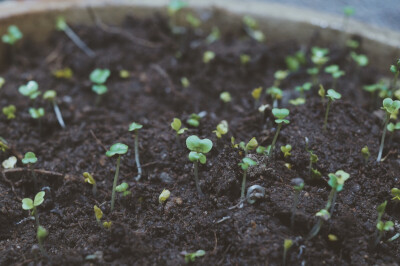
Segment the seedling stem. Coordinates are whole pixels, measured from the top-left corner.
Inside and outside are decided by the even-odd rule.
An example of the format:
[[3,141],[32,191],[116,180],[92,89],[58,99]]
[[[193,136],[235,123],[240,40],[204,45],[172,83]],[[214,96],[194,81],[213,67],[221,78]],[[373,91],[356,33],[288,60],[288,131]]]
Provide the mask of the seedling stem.
[[139,131],[135,130],[135,148],[134,146],[135,154],[135,159],[138,171],[138,174],[136,178],[135,177],[136,181],[139,181],[141,177],[142,173],[142,170],[139,158],[139,151],[138,136],[138,132]]
[[115,202],[115,196],[116,188],[118,181],[119,174],[120,160],[120,156],[121,158],[120,154],[117,158],[117,163],[116,170],[113,183],[112,195],[111,206],[111,211],[113,211]]
[[384,126],[383,133],[381,138],[381,142],[377,159],[377,162],[380,162],[381,160],[382,155],[384,146],[385,137],[387,129],[387,126],[390,119],[390,113],[386,113],[386,116]]

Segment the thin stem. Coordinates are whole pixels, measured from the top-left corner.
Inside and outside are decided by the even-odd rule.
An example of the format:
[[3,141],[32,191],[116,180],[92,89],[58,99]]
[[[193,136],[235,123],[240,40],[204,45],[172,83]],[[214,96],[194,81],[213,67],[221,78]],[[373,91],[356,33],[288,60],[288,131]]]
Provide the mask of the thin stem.
[[332,206],[332,202],[335,197],[336,191],[333,187],[329,195],[327,203],[325,209],[327,210]]
[[97,192],[97,185],[95,184],[93,184],[92,190],[93,196],[96,196]]
[[135,132],[135,148],[134,146],[135,153],[135,157],[136,165],[138,170],[138,174],[135,179],[137,181],[141,180],[142,170],[139,159],[138,135],[138,131],[136,129]]
[[41,252],[43,256],[48,257],[48,256],[43,246],[43,244],[41,240],[38,240],[38,245]]
[[245,192],[246,180],[247,170],[244,170],[243,178],[242,180],[241,195],[241,201],[244,201],[245,197]]
[[332,200],[330,214],[332,217],[334,210],[335,204],[337,196],[337,191],[335,190]]
[[396,86],[397,80],[399,76],[400,71],[397,71],[395,75],[393,80],[392,91],[392,96],[393,96],[396,89]]
[[80,36],[76,35],[74,31],[67,25],[66,24],[66,29],[65,27],[64,31],[69,38],[87,55],[90,57],[95,57],[95,55],[94,51],[89,48],[79,37]]
[[201,190],[200,183],[199,185],[198,170],[198,161],[195,161],[194,164],[194,172],[195,176],[196,188],[198,192],[199,195],[202,196],[204,195]]
[[379,243],[383,235],[383,231],[379,230],[378,229],[379,232],[377,236],[375,241],[374,246],[377,246]]
[[378,155],[377,160],[377,162],[380,162],[381,160],[383,150],[384,146],[385,137],[387,129],[387,125],[390,119],[390,114],[388,113],[386,113],[386,117],[384,125],[383,133],[382,135],[381,142]]
[[270,153],[272,153],[273,152],[276,141],[282,126],[282,123],[281,123],[277,125],[279,126],[278,127],[272,143],[271,146]]
[[33,166],[30,164],[28,164],[28,168],[31,173],[34,183],[34,192],[38,191],[37,190],[38,185],[37,184],[37,180],[35,172],[33,170]]
[[285,248],[284,247],[283,260],[283,266],[287,265],[286,264],[287,249]]
[[327,105],[326,114],[325,112],[325,117],[324,121],[323,130],[326,131],[327,124],[328,120],[328,115],[330,107],[332,101],[330,98]]
[[37,228],[39,228],[40,224],[39,221],[39,217],[37,211],[37,209],[34,205],[33,210],[35,218],[35,220]]
[[178,147],[180,148],[181,146],[179,136],[179,134],[174,135],[176,136],[176,142]]
[[54,99],[53,104],[54,109],[56,116],[56,117],[60,125],[63,129],[66,127],[61,113],[59,108],[55,100]]
[[274,99],[273,104],[273,108],[278,108],[278,99]]
[[100,94],[97,94],[95,102],[95,105],[96,107],[100,105],[101,101],[102,98]]
[[120,161],[120,156],[121,158],[120,154],[117,159],[117,163],[116,170],[113,183],[112,195],[111,206],[111,211],[113,211],[114,207],[115,200],[115,196],[116,188],[118,180],[119,173]]
[[296,191],[294,196],[294,200],[292,209],[291,214],[291,228],[293,231],[295,216],[295,214],[299,200],[300,191]]
[[333,90],[336,90],[337,80],[338,79],[334,78],[333,85]]
[[309,176],[311,179],[312,167],[312,162],[310,158],[309,169]]
[[316,236],[319,232],[321,227],[322,227],[323,221],[321,218],[319,218],[317,223],[314,225],[309,234],[307,238],[307,240],[309,240]]

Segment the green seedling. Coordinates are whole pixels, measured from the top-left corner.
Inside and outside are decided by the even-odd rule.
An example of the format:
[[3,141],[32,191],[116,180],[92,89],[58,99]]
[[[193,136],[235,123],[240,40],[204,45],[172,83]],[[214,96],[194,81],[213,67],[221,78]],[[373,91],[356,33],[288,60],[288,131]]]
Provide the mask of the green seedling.
[[323,128],[326,132],[327,127],[328,117],[330,107],[332,103],[333,102],[341,98],[341,94],[332,89],[329,89],[327,92],[326,97],[328,98],[328,102],[326,110],[324,122]]
[[57,119],[60,125],[63,129],[66,127],[60,110],[57,103],[56,98],[57,95],[55,90],[49,90],[45,92],[43,96],[43,99],[48,101],[51,103],[52,103]]
[[352,51],[350,54],[351,58],[355,61],[358,67],[363,67],[367,66],[369,61],[367,56],[363,54],[357,54],[356,52]]
[[206,39],[206,43],[209,44],[214,43],[214,42],[219,40],[221,35],[220,31],[218,27],[214,26],[211,31],[209,35],[208,35]]
[[138,132],[143,126],[140,124],[134,122],[129,125],[129,131],[133,131],[134,133],[135,144],[134,148],[135,154],[135,160],[138,171],[138,175],[135,178],[136,182],[137,181],[141,180],[142,170],[139,158],[139,147],[138,136]]
[[5,83],[5,79],[4,78],[0,76],[0,90],[2,88]]
[[267,95],[270,95],[273,100],[273,108],[277,108],[279,99],[282,99],[283,95],[283,91],[277,87],[271,87],[266,90]]
[[397,201],[399,201],[400,203],[400,189],[396,188],[392,188],[391,191],[392,196],[395,196],[391,199]]
[[188,88],[190,86],[190,82],[188,78],[186,77],[182,77],[181,79],[181,83],[184,88]]
[[64,18],[60,16],[60,17],[57,18],[56,24],[56,28],[58,31],[62,31],[73,41],[76,46],[84,52],[87,56],[91,57],[95,57],[95,52],[87,46],[73,30],[69,27]]
[[328,201],[326,207],[328,211],[330,207],[330,214],[332,215],[333,213],[338,192],[342,191],[344,184],[344,182],[350,178],[350,175],[342,170],[339,170],[335,173],[329,173],[328,175],[329,179],[328,184],[332,189],[330,194],[328,198]]
[[296,91],[300,93],[300,97],[304,99],[305,99],[305,93],[306,91],[310,91],[312,87],[312,83],[308,82],[305,83],[301,86],[297,86],[295,87],[295,91]]
[[2,36],[2,42],[8,44],[12,46],[19,40],[22,39],[23,35],[17,26],[13,25],[9,25],[7,33]]
[[111,228],[112,224],[112,222],[110,221],[104,221],[103,223],[103,227],[107,230],[109,230]]
[[116,191],[123,194],[121,195],[124,197],[131,195],[131,191],[127,190],[129,189],[129,187],[128,183],[124,182],[122,183],[116,187]]
[[328,221],[329,220],[331,216],[328,210],[324,209],[322,209],[316,213],[315,216],[318,217],[318,221],[317,222],[313,227],[310,232],[307,238],[307,240],[309,240],[316,236],[319,232],[322,226],[324,221]]
[[216,130],[213,131],[213,133],[215,133],[218,139],[222,138],[222,134],[223,135],[227,134],[229,129],[228,122],[225,120],[223,120],[217,125]]
[[0,136],[0,151],[4,152],[9,149],[8,144],[8,143],[5,139]]
[[361,153],[365,161],[365,163],[367,163],[370,157],[370,154],[368,146],[364,146],[361,150]]
[[32,118],[36,120],[38,120],[39,126],[39,131],[41,134],[42,130],[42,119],[40,119],[44,116],[45,112],[44,108],[29,108],[29,113]]
[[93,84],[92,87],[92,91],[96,93],[97,95],[95,103],[97,107],[100,104],[102,95],[106,93],[107,93],[108,89],[106,85],[105,84],[107,80],[111,73],[109,69],[100,69],[96,68],[98,69],[93,70],[90,75],[90,79]]
[[395,123],[397,124],[391,123],[390,122],[387,126],[387,130],[392,133],[396,130],[400,130],[400,122]]
[[259,104],[262,92],[262,87],[260,87],[253,89],[253,90],[251,94],[254,100],[255,100],[254,105],[256,108]]
[[24,95],[24,96],[28,97],[32,100],[37,98],[41,93],[39,90],[39,86],[37,82],[32,80],[25,85],[21,85],[18,90],[19,90],[20,94]]
[[159,203],[161,204],[165,203],[168,198],[169,198],[171,193],[170,192],[169,190],[165,189],[164,188],[162,192],[159,196]]
[[232,98],[229,92],[223,92],[220,94],[220,98],[224,103],[228,103],[232,101]]
[[113,183],[112,195],[111,206],[111,210],[112,212],[114,208],[115,198],[115,193],[118,180],[119,174],[120,161],[121,155],[126,154],[128,150],[128,146],[122,143],[115,143],[117,144],[113,144],[110,148],[111,149],[107,151],[106,154],[107,157],[112,157],[116,155],[118,156],[117,159],[117,163],[116,170]]
[[10,106],[3,107],[2,110],[3,113],[7,118],[9,120],[15,119],[16,115],[15,117],[16,108],[15,105],[8,105]]
[[[387,201],[385,201],[377,207],[378,216],[377,218],[375,234],[375,239],[374,246],[376,246],[379,242],[383,234],[383,230],[384,224],[382,221],[382,217],[385,211],[387,205]],[[379,224],[379,228],[378,226]]]
[[328,55],[329,53],[329,49],[325,48],[316,47],[312,47],[311,50],[311,60],[315,66],[315,67],[308,69],[307,68],[307,73],[311,75],[313,81],[313,85],[315,86],[319,83],[318,79],[318,75],[320,72],[323,65],[327,63],[329,59]]
[[257,165],[257,162],[247,157],[246,157],[241,160],[243,161],[238,164],[242,169],[243,171],[243,176],[241,190],[241,202],[244,202],[245,198],[245,194],[246,180],[247,171],[249,167]]
[[304,53],[305,52],[299,51],[294,54],[295,55],[286,56],[285,61],[287,67],[289,71],[294,72],[298,71],[300,68],[302,64],[303,66],[306,62],[306,57]]
[[14,168],[17,162],[17,158],[14,156],[12,156],[2,162],[2,167],[5,169],[10,169]]
[[128,79],[130,76],[131,75],[129,71],[125,69],[123,69],[119,71],[119,74],[120,78],[124,79]]
[[190,115],[186,122],[191,126],[194,127],[199,127],[200,123],[200,121],[206,114],[206,112],[200,112],[199,114],[193,113]]
[[393,100],[389,98],[385,98],[383,101],[383,105],[382,109],[385,110],[386,114],[386,116],[384,124],[384,128],[381,140],[381,142],[377,159],[377,162],[380,162],[381,160],[383,150],[384,146],[385,137],[388,123],[389,123],[390,117],[392,115],[398,112],[398,111],[400,107],[400,101],[398,100],[393,101]]
[[203,55],[203,63],[207,64],[211,62],[211,61],[215,59],[215,55],[216,56],[214,52],[210,51],[205,51]]
[[290,218],[291,223],[291,227],[292,231],[294,227],[295,216],[296,210],[299,202],[300,194],[304,187],[304,180],[301,178],[296,178],[292,179],[293,188],[295,192],[294,195],[293,205],[291,213],[291,220]]
[[346,41],[346,46],[350,48],[350,49],[357,50],[355,49],[359,48],[360,44],[358,41],[351,39],[350,39]]
[[53,76],[56,78],[61,79],[65,79],[69,80],[72,79],[73,75],[73,72],[71,68],[67,67],[65,68],[56,70],[52,72]]
[[288,124],[291,122],[287,119],[285,119],[289,114],[289,110],[285,108],[282,109],[274,108],[273,107],[272,112],[273,114],[276,119],[275,118],[275,123],[279,124],[278,125],[277,130],[272,142],[270,150],[271,152],[272,153],[274,149],[278,136],[283,124]]
[[247,54],[240,54],[240,61],[242,65],[244,65],[248,64],[251,60],[251,56]]
[[87,172],[83,172],[84,182],[89,184],[92,185],[92,190],[93,196],[96,196],[97,192],[97,185],[95,180],[91,174]]
[[244,16],[242,20],[244,24],[244,28],[246,32],[250,37],[259,42],[263,42],[265,41],[265,37],[264,33],[260,30],[259,29],[258,24],[255,19],[251,17],[246,15],[247,16]]
[[38,160],[35,154],[36,153],[30,152],[26,152],[28,153],[25,153],[23,160],[22,158],[22,163],[25,165],[27,165],[28,169],[30,172],[34,182],[34,190],[36,191],[38,186],[37,185],[37,180],[36,175],[34,171],[33,166],[37,161]]
[[336,90],[336,85],[338,80],[341,76],[345,75],[345,73],[342,69],[341,71],[338,65],[330,65],[325,68],[325,72],[331,74],[332,77],[334,81],[333,84],[332,89]]
[[316,86],[317,85],[319,81],[318,79],[319,69],[316,67],[311,67],[313,68],[308,68],[307,71],[307,75],[308,73],[311,77],[313,86]]
[[294,242],[290,239],[286,239],[285,238],[284,243],[283,247],[284,245],[283,260],[283,266],[287,265],[286,264],[286,259],[288,250],[292,247],[293,243]]
[[287,78],[288,74],[289,76],[289,71],[287,70],[279,70],[275,72],[274,75],[275,80],[274,81],[273,87],[278,87],[280,86],[282,81]]
[[194,166],[194,171],[196,186],[199,195],[203,197],[203,194],[200,187],[198,175],[198,163],[205,164],[206,162],[206,158],[205,154],[209,152],[212,148],[213,144],[211,140],[207,139],[201,139],[194,135],[190,136],[186,139],[186,145],[187,147],[190,151],[189,156],[188,156],[190,161],[193,162]]
[[103,213],[101,209],[96,205],[94,205],[94,212],[97,223],[101,226],[101,220],[103,216]]
[[271,146],[269,145],[268,147],[260,146],[258,146],[256,150],[257,154],[266,155],[268,155],[270,151]]
[[186,16],[186,20],[189,24],[191,27],[196,28],[200,27],[201,23],[201,20],[194,16],[193,14],[189,13]]
[[43,256],[47,257],[47,254],[43,246],[43,243],[45,239],[46,239],[48,235],[48,231],[43,227],[42,226],[38,226],[37,230],[37,234],[36,234],[38,242],[38,245],[41,252]]
[[[247,156],[249,151],[256,149],[258,145],[258,143],[255,137],[253,137],[246,145],[243,141],[239,143],[238,147],[239,147],[244,151],[245,155],[246,158]],[[233,141],[234,143],[234,139],[233,137]],[[232,142],[232,139],[231,140]]]
[[37,207],[41,205],[44,201],[45,192],[43,191],[39,191],[35,196],[34,200],[27,198],[22,199],[22,207],[24,210],[28,210],[31,211],[31,216],[32,214],[35,218],[36,224],[38,228],[40,226],[38,213],[37,211]]
[[385,231],[389,231],[393,229],[394,225],[395,224],[391,221],[385,221],[387,222],[379,221],[381,222],[377,223],[376,227],[378,230],[378,236],[375,242],[375,246],[379,243],[384,234]]
[[176,141],[179,145],[180,144],[179,139],[179,135],[183,134],[189,128],[184,128],[180,127],[182,126],[181,120],[177,118],[174,118],[172,123],[170,124],[172,129],[176,132]]
[[185,262],[188,263],[193,262],[197,259],[196,258],[204,256],[207,253],[203,250],[197,250],[196,252],[190,253],[186,253],[184,254]]
[[305,104],[306,101],[305,98],[299,97],[298,98],[289,100],[289,103],[295,106],[301,105]]
[[291,155],[290,151],[292,150],[292,146],[289,144],[288,144],[284,146],[280,146],[282,147],[280,148],[282,152],[283,153],[285,158],[291,156]]
[[400,73],[400,60],[399,58],[396,64],[397,65],[392,65],[390,66],[390,70],[394,75],[392,82],[391,87],[392,94],[395,94],[397,81]]

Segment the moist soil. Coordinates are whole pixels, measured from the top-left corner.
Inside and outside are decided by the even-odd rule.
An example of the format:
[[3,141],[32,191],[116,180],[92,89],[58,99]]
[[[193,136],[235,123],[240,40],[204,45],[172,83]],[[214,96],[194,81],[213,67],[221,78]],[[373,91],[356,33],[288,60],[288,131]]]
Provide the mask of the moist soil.
[[[251,93],[255,87],[272,87],[274,71],[286,68],[285,57],[303,48],[309,58],[310,47],[319,43],[318,31],[308,45],[302,45],[290,39],[284,42],[261,44],[249,38],[244,31],[227,32],[216,42],[208,44],[204,41],[209,32],[189,29],[184,35],[172,35],[166,18],[156,15],[146,19],[127,17],[119,31],[112,33],[95,26],[72,25],[73,30],[97,53],[95,58],[88,57],[61,32],[54,32],[45,45],[38,45],[26,38],[16,48],[16,53],[1,74],[7,81],[1,90],[0,106],[16,105],[16,119],[9,120],[0,115],[0,135],[9,142],[10,149],[0,153],[1,162],[15,154],[20,160],[28,150],[36,153],[38,161],[34,166],[40,187],[46,191],[44,203],[38,208],[40,224],[49,230],[49,234],[44,244],[48,257],[36,252],[35,223],[21,207],[21,199],[36,195],[31,175],[19,159],[15,170],[2,170],[0,181],[0,265],[27,264],[79,265],[92,262],[97,264],[174,265],[185,264],[183,252],[206,251],[206,256],[197,258],[193,265],[281,265],[284,239],[292,239],[294,243],[287,256],[288,265],[378,265],[399,263],[400,251],[399,241],[387,242],[399,230],[400,206],[391,200],[390,188],[398,186],[400,133],[388,134],[381,164],[376,161],[382,129],[381,99],[374,100],[361,89],[363,85],[377,82],[383,75],[373,67],[373,62],[361,70],[350,60],[348,49],[330,45],[330,64],[338,64],[347,74],[339,80],[337,89],[343,96],[331,106],[327,132],[322,129],[325,110],[315,86],[307,95],[306,104],[298,106],[288,105],[288,99],[297,97],[293,88],[311,79],[305,69],[313,64],[309,62],[281,83],[285,95],[278,106],[290,108],[289,124],[282,127],[274,157],[261,156],[252,151],[249,155],[259,163],[248,172],[247,186],[260,185],[266,189],[265,195],[253,204],[245,203],[243,208],[231,208],[239,203],[243,171],[238,165],[244,154],[232,147],[230,137],[246,142],[255,136],[260,145],[266,146],[271,143],[277,127],[269,108],[262,114],[255,109]],[[324,207],[330,191],[326,176],[341,169],[351,176],[338,196],[334,214],[314,239],[305,240],[316,221],[315,213]],[[192,166],[184,140],[190,135],[211,139],[214,145],[199,173],[200,182],[205,198],[197,195]],[[132,194],[126,198],[118,196],[115,211],[110,211],[111,190],[117,159],[105,157],[105,150],[118,141],[129,145],[128,153],[122,156],[119,182],[128,182]],[[33,101],[19,94],[18,87],[32,79],[37,81],[42,92],[49,89],[57,90],[59,106],[67,126],[63,131],[58,124],[51,106],[40,98]],[[109,91],[97,107],[88,76],[94,68],[109,68],[112,74],[107,82]],[[376,247],[372,245],[377,217],[376,207],[386,200],[388,205],[382,219],[395,222],[395,232],[388,232]],[[144,172],[141,180],[136,182],[137,169],[134,159],[134,138],[127,126],[134,121],[144,125],[139,133],[140,157]],[[301,177],[306,181],[296,212],[294,229],[289,228],[294,195],[291,179]],[[305,137],[309,138],[309,146],[320,159],[314,166],[323,174],[321,179],[309,179],[309,154],[305,147]],[[110,231],[100,228],[94,217],[93,205],[100,206],[105,215],[102,221],[113,221]],[[170,125],[174,117],[178,117],[189,130],[179,137],[178,144]],[[28,108],[43,106],[46,111],[40,130],[38,123],[29,116]],[[229,132],[218,140],[212,131],[222,119],[229,122]],[[186,121],[190,114],[207,111],[198,128],[187,126]],[[56,79],[51,72],[69,66],[74,74],[72,79]],[[97,181],[98,193],[93,197],[91,185],[84,183],[83,172],[91,172]],[[203,53],[208,50],[216,52],[216,58],[208,64],[202,62]],[[218,98],[222,91],[230,91],[233,101],[226,105]],[[163,189],[171,190],[171,195],[165,204],[160,204],[158,198]],[[293,148],[290,157],[284,158],[279,147],[290,143]],[[360,151],[367,144],[372,157],[365,164]],[[319,80],[327,88],[332,87],[332,78],[322,73]],[[238,57],[243,53],[250,55],[252,60],[243,67]],[[130,72],[130,78],[120,78],[118,72],[124,68]],[[184,76],[190,80],[190,86],[184,89],[180,80]],[[85,260],[90,254],[97,254],[97,260]],[[338,241],[329,241],[328,234],[336,235]],[[134,36],[147,41],[141,42],[126,36]],[[272,99],[265,97],[263,102],[272,104]]]

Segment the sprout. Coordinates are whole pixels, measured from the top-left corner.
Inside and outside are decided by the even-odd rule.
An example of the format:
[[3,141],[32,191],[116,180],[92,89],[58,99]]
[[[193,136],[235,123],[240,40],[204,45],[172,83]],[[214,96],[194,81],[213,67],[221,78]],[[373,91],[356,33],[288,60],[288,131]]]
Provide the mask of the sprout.
[[362,54],[358,54],[353,51],[350,54],[351,58],[356,62],[358,67],[363,67],[367,66],[369,61],[367,56]]
[[301,178],[295,178],[293,179],[292,180],[293,188],[295,191],[294,197],[292,210],[291,213],[291,220],[290,218],[291,223],[291,227],[292,231],[294,227],[295,214],[299,200],[300,194],[304,187],[304,180]]
[[179,140],[179,135],[183,134],[189,128],[181,128],[182,124],[180,119],[176,118],[174,118],[172,123],[170,124],[172,129],[175,130],[176,134],[176,140],[179,146],[180,143]]
[[129,195],[131,195],[131,191],[128,190],[129,186],[128,183],[124,182],[120,184],[121,185],[116,186],[116,191],[123,194],[121,195],[124,197],[125,197]]
[[400,189],[396,188],[392,188],[391,191],[391,193],[394,197],[391,199],[394,200],[400,201]]
[[323,224],[323,222],[329,220],[331,216],[327,209],[322,209],[316,213],[315,216],[319,217],[317,222],[313,227],[310,232],[307,238],[307,240],[309,240],[316,236],[320,230]]
[[300,51],[299,51],[294,54],[295,55],[286,56],[285,60],[288,70],[292,71],[290,72],[295,72],[299,70],[300,66],[305,64],[306,62],[306,58],[304,52]]
[[63,17],[61,17],[61,16],[57,18],[56,24],[56,28],[58,31],[62,31],[73,41],[75,45],[83,51],[86,55],[90,57],[94,57],[95,55],[94,51],[89,48],[79,37],[68,25]]
[[228,92],[222,92],[220,95],[220,99],[225,103],[231,102],[232,99],[230,93]]
[[331,207],[330,212],[331,216],[333,214],[337,193],[341,191],[343,189],[344,183],[346,180],[350,178],[350,175],[342,170],[339,170],[335,173],[329,173],[328,175],[329,179],[328,183],[331,187],[332,189],[330,194],[328,200],[326,207],[327,211]]
[[245,199],[245,195],[246,179],[247,171],[249,167],[257,165],[257,162],[247,157],[246,157],[241,160],[243,161],[238,164],[241,167],[244,172],[243,171],[243,176],[241,190],[241,201],[242,203]]
[[129,78],[130,76],[130,72],[127,70],[123,69],[119,71],[119,74],[120,78],[125,79]]
[[112,222],[110,221],[107,222],[106,220],[104,223],[103,221],[103,227],[107,230],[109,230],[111,228],[112,224]]
[[267,155],[269,154],[271,146],[269,145],[268,147],[258,146],[256,150],[256,151],[258,154]]
[[312,77],[314,86],[318,84],[318,77],[317,77],[323,65],[328,62],[329,58],[327,55],[328,55],[329,51],[330,50],[326,48],[312,47],[311,52],[312,52],[311,59],[315,66],[316,67],[307,70],[307,73],[311,75]]
[[394,225],[395,224],[391,221],[387,221],[385,222],[379,221],[379,223],[377,223],[376,228],[377,228],[379,232],[378,237],[375,242],[375,246],[379,243],[384,233],[384,231],[389,231],[393,229]]
[[[400,60],[399,58],[396,64],[397,65],[391,65],[390,67],[390,71],[394,74],[394,78],[393,78],[391,86],[392,88],[392,94],[395,94],[396,86],[397,81],[400,73]],[[1,88],[1,84],[0,86]]]
[[214,26],[211,31],[211,33],[207,36],[206,40],[207,44],[210,44],[220,39],[220,34],[221,36],[219,28]]
[[0,76],[0,90],[2,88],[5,83],[5,79],[4,78]]
[[44,256],[47,256],[47,254],[44,249],[43,244],[44,240],[46,239],[48,235],[48,231],[43,227],[39,225],[37,229],[37,234],[36,234],[38,242],[39,248],[41,252]]
[[328,93],[324,96],[328,98],[328,104],[326,110],[324,122],[323,128],[325,131],[327,127],[328,117],[330,106],[332,102],[341,98],[341,94],[332,89],[330,89],[326,92]]
[[67,67],[66,68],[57,70],[53,72],[52,73],[54,77],[58,78],[71,79],[73,77],[73,73],[71,69],[72,68]]
[[138,175],[135,178],[136,181],[139,181],[141,177],[142,173],[142,170],[139,159],[139,149],[138,136],[138,132],[143,126],[140,124],[134,122],[129,125],[129,131],[134,131],[135,144],[134,148],[135,154],[135,160],[138,171]]
[[159,203],[162,204],[170,197],[170,191],[166,189],[163,189],[162,193],[159,196]]
[[289,100],[289,103],[295,106],[296,106],[300,105],[305,104],[306,100],[303,98],[299,97],[299,98]]
[[346,46],[352,49],[357,49],[360,45],[361,44],[357,41],[352,39],[350,39],[346,41]]
[[188,88],[190,86],[190,82],[187,77],[182,77],[181,79],[181,83],[184,88]]
[[384,144],[387,127],[388,123],[390,119],[390,116],[394,114],[399,110],[400,106],[400,101],[398,100],[393,101],[393,100],[389,98],[385,98],[383,101],[383,105],[382,110],[383,108],[386,112],[386,116],[384,124],[384,128],[381,140],[381,142],[377,159],[377,162],[380,162],[381,160]]
[[186,122],[191,126],[194,127],[198,127],[200,124],[201,117],[202,119],[206,114],[206,112],[200,112],[199,114],[193,113],[190,115]]
[[289,114],[289,110],[284,108],[283,109],[273,108],[272,111],[273,114],[276,119],[275,122],[276,123],[278,124],[278,127],[275,135],[272,142],[271,146],[270,151],[273,152],[277,138],[281,129],[282,126],[285,122],[285,124],[289,124],[290,122],[289,120],[285,119]]
[[187,263],[194,262],[198,256],[199,257],[203,256],[207,253],[203,250],[197,250],[196,252],[190,253],[186,253],[184,254],[185,258],[185,262]]
[[207,64],[213,60],[215,59],[215,53],[211,51],[205,51],[203,55],[203,61],[206,65]]
[[92,185],[92,190],[93,196],[96,196],[97,190],[97,185],[95,180],[91,174],[87,172],[84,172],[83,175],[85,184],[86,183],[88,183]]
[[304,99],[305,99],[305,93],[306,91],[310,91],[312,87],[312,83],[308,82],[305,83],[301,86],[297,86],[295,87],[295,91],[296,91],[300,93],[300,97]]
[[26,85],[21,85],[18,90],[23,95],[30,98],[32,100],[37,98],[41,93],[38,89],[39,89],[38,83],[37,82],[32,80],[33,81],[29,81]]
[[186,20],[190,25],[190,26],[194,28],[198,28],[201,24],[201,20],[194,16],[193,14],[189,13],[186,16]]
[[247,54],[240,54],[240,61],[242,65],[244,65],[248,64],[251,60],[251,56]]
[[247,15],[245,15],[242,20],[245,26],[244,28],[246,32],[250,37],[259,42],[261,42],[265,41],[265,36],[262,31],[258,29],[258,25],[255,19]]
[[[10,169],[14,168],[17,162],[17,158],[14,156],[12,156],[2,162],[2,167],[5,169]],[[3,151],[5,151],[4,149]]]
[[48,101],[52,103],[57,119],[61,127],[64,128],[66,127],[60,110],[57,103],[56,98],[56,91],[52,90],[49,90],[45,92],[43,96],[43,99]]
[[385,230],[385,225],[386,223],[383,223],[381,220],[386,208],[387,202],[388,201],[385,201],[377,207],[378,216],[376,224],[375,239],[375,241],[374,245],[376,246],[380,241],[381,237],[382,237],[384,232],[382,231],[387,231],[391,229],[393,227],[393,223],[389,222],[391,221],[386,222],[388,223]]
[[282,99],[283,94],[282,90],[277,87],[271,87],[266,90],[266,92],[269,96],[270,95],[273,100],[273,108],[277,108],[278,104],[278,100]]
[[112,195],[111,206],[111,211],[113,211],[114,207],[115,197],[115,193],[118,180],[119,173],[120,161],[121,155],[126,154],[128,150],[128,146],[122,143],[115,143],[117,144],[113,144],[110,148],[111,149],[107,151],[106,154],[107,157],[112,157],[116,155],[118,155],[117,159],[117,163],[116,170],[113,183]]
[[219,140],[222,136],[223,135],[227,134],[228,130],[228,122],[225,120],[223,120],[217,125],[216,130],[213,131],[213,133],[215,133],[218,139],[219,137]]
[[96,93],[97,95],[96,102],[96,106],[100,104],[101,98],[101,96],[107,92],[108,90],[107,86],[105,84],[107,80],[110,75],[110,70],[108,69],[100,69],[96,68],[98,69],[93,70],[90,75],[90,79],[93,84],[92,87],[92,91]]
[[391,123],[390,122],[387,126],[387,130],[392,133],[396,130],[399,130],[400,128],[400,122],[395,123],[397,124]]
[[29,108],[29,113],[33,119],[37,119],[39,123],[39,131],[41,134],[42,130],[42,119],[40,119],[44,116],[45,112],[43,108]]
[[38,160],[35,154],[36,153],[30,152],[26,152],[28,153],[25,153],[23,160],[22,158],[22,163],[26,165],[27,165],[28,169],[31,173],[32,177],[34,181],[34,189],[36,192],[37,186],[37,180],[36,175],[33,169],[33,163],[34,165],[37,161]]
[[16,108],[15,105],[8,105],[10,106],[3,107],[2,110],[3,114],[6,116],[8,120],[14,119],[15,117]]
[[338,65],[330,65],[325,68],[325,72],[331,74],[334,80],[332,88],[333,89],[335,90],[336,88],[337,81],[341,76],[345,75],[345,72],[341,70],[340,70]]
[[[257,148],[258,144],[258,143],[255,137],[253,137],[246,145],[244,142],[240,142],[239,145],[239,146],[245,153],[245,157],[247,157],[248,152]],[[234,143],[234,139],[233,137],[233,141]],[[232,139],[231,140],[232,142]]]
[[252,96],[255,101],[254,105],[255,105],[256,108],[259,104],[259,102],[261,95],[262,91],[262,87],[259,87],[254,89],[253,90],[251,94]]
[[292,146],[289,144],[285,145],[287,146],[281,146],[281,148],[280,148],[282,152],[283,153],[285,158],[291,156],[291,155],[290,151],[292,150]]
[[34,200],[27,198],[22,199],[22,208],[25,210],[32,210],[32,215],[34,215],[37,226],[38,228],[40,225],[38,217],[37,207],[41,205],[44,201],[45,192],[43,191],[39,191],[35,196]]
[[6,144],[8,144],[6,140],[0,136],[0,151],[4,152],[8,149],[9,149],[8,145]]
[[346,6],[343,8],[343,12],[346,17],[350,17],[350,16],[354,15],[355,12],[355,8],[351,6]]
[[212,148],[213,144],[211,140],[207,139],[201,139],[194,135],[190,136],[186,139],[186,145],[187,147],[190,151],[189,156],[189,160],[194,163],[194,170],[196,186],[199,195],[202,196],[203,194],[200,187],[198,176],[198,163],[205,164],[206,162],[206,157],[204,154],[208,153]]
[[281,83],[281,81],[282,81],[289,75],[289,71],[285,70],[279,70],[274,73],[274,77],[275,79],[273,87],[279,87]]
[[283,260],[283,266],[287,265],[286,264],[286,258],[288,250],[292,247],[293,243],[294,242],[290,239],[285,239],[284,241],[284,245]]
[[2,36],[2,42],[6,43],[12,46],[19,40],[22,39],[23,35],[17,26],[13,25],[10,25],[8,28],[8,32]]
[[370,155],[370,153],[368,147],[369,146],[364,146],[361,150],[362,155],[365,161],[365,163],[367,163],[369,159]]
[[99,225],[101,225],[101,220],[103,216],[103,213],[101,209],[96,205],[94,205],[94,211],[96,220]]

